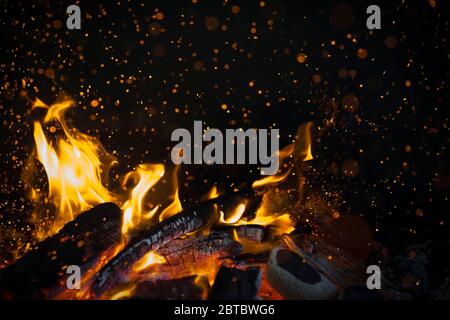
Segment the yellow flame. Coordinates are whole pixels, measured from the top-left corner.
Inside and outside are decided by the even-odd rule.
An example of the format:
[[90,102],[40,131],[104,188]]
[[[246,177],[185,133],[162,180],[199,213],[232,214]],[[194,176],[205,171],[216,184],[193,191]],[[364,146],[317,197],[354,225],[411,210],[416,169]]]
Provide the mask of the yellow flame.
[[159,206],[154,207],[152,210],[148,211],[143,210],[143,200],[148,191],[157,183],[164,174],[164,166],[161,164],[140,164],[136,170],[127,174],[124,179],[123,186],[124,188],[129,181],[129,180],[137,177],[137,183],[133,189],[132,188],[130,199],[126,201],[122,207],[123,213],[123,218],[122,233],[125,234],[131,229],[138,225],[143,217],[147,219],[151,218],[158,210]]
[[263,242],[261,243],[250,240],[244,238],[240,238],[235,228],[232,232],[233,239],[241,244],[243,248],[242,253],[258,254],[262,252],[267,251],[273,248],[273,243],[269,242]]
[[[34,137],[37,153],[37,157],[44,167],[48,178],[49,188],[48,200],[55,205],[58,213],[53,229],[50,233],[56,232],[67,222],[73,219],[77,214],[98,204],[114,200],[114,196],[104,187],[103,183],[106,178],[105,171],[116,161],[103,148],[99,142],[94,138],[67,127],[61,117],[65,110],[73,104],[72,100],[67,100],[49,107],[44,122],[56,119],[63,129],[63,135],[58,137],[55,145],[48,141],[40,122],[34,122]],[[39,100],[33,107],[44,107],[45,105]]]
[[312,134],[313,122],[308,122],[303,124],[298,127],[296,135],[296,139],[293,153],[302,161],[307,161],[313,159],[312,150]]
[[151,266],[157,264],[161,264],[166,263],[166,259],[162,256],[159,255],[154,252],[149,252],[141,258],[135,265],[133,269],[135,272],[139,272],[146,269]]
[[254,181],[252,185],[253,188],[258,188],[269,184],[273,184],[284,180],[290,173],[291,172],[291,168],[289,168],[286,172],[281,174],[268,176],[263,178],[259,180]]
[[203,202],[204,201],[214,199],[220,196],[220,193],[219,193],[217,188],[215,184],[208,192],[207,194],[202,197]]
[[[160,164],[143,164],[138,166],[136,170],[125,175],[122,186],[124,190],[130,181],[134,181],[135,185],[126,200],[119,196],[112,193],[105,187],[110,168],[116,161],[103,147],[99,141],[93,137],[82,133],[66,124],[64,116],[67,110],[74,105],[73,100],[67,99],[49,106],[37,98],[31,107],[48,109],[43,122],[34,121],[34,137],[37,153],[37,159],[43,164],[49,183],[49,192],[45,199],[56,206],[57,216],[51,229],[44,235],[38,234],[38,238],[48,236],[56,232],[66,223],[71,220],[79,213],[101,203],[112,201],[120,205],[123,212],[123,221],[122,230],[123,234],[134,228],[144,219],[150,219],[159,209],[160,205],[155,205],[151,210],[145,209],[147,205],[144,200],[147,193],[161,178],[164,174],[164,166]],[[43,125],[53,120],[57,121],[62,129],[62,133],[55,136],[56,144],[49,140],[44,132]],[[37,202],[41,197],[38,189],[31,188],[31,198]]]
[[257,210],[254,218],[250,220],[241,219],[242,213],[236,220],[236,216],[233,216],[233,222],[228,221],[223,219],[222,220],[223,216],[221,216],[221,222],[223,222],[234,226],[245,225],[260,225],[264,226],[271,225],[273,228],[273,235],[288,234],[295,230],[295,222],[288,213],[281,214],[279,213],[273,213],[266,209],[264,202]]
[[179,198],[178,189],[177,187],[174,195],[174,199],[171,204],[168,205],[159,216],[159,222],[160,222],[182,211],[182,207],[180,199]]
[[225,219],[225,213],[222,211],[220,211],[220,222],[226,224],[234,224],[238,222],[241,218],[244,213],[246,208],[246,204],[244,203],[239,203],[227,219]]

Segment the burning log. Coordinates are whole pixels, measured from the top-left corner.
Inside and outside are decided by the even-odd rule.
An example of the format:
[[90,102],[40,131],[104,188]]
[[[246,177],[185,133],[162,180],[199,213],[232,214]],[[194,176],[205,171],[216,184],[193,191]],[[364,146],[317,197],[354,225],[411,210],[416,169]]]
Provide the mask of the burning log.
[[209,299],[216,300],[255,300],[261,283],[262,276],[259,268],[255,267],[249,268],[246,270],[242,270],[234,268],[229,268],[223,265],[218,272],[213,286],[209,295]]
[[136,276],[148,280],[171,279],[184,277],[194,274],[199,274],[215,272],[215,266],[219,265],[221,259],[234,256],[242,252],[242,245],[233,239],[231,234],[223,231],[212,231],[211,234],[198,236],[194,234],[185,238],[180,238],[173,241],[157,250],[156,253],[164,258],[165,263],[153,265],[148,270],[144,270]]
[[103,252],[111,248],[118,243],[121,237],[121,210],[115,205],[111,203],[104,203],[78,215],[74,220],[68,223],[56,234],[40,243],[36,249],[29,252],[12,265],[0,270],[0,294],[5,298],[49,298],[67,288],[65,283],[67,265],[78,265],[82,275],[100,261]]
[[242,247],[238,242],[234,241],[228,233],[222,232],[214,231],[209,234],[202,236],[196,236],[194,235],[189,238],[177,239],[173,241],[168,245],[157,250],[158,254],[164,256],[168,265],[175,266],[181,263],[185,264],[187,258],[192,257],[194,264],[205,256],[207,257],[211,257],[217,254],[223,256],[237,254],[241,251]]
[[155,299],[184,300],[199,300],[204,298],[209,288],[209,284],[206,277],[200,276],[189,276],[184,278],[167,280],[147,281],[140,282],[133,291],[132,296],[133,299]]
[[[126,275],[130,273],[134,264],[140,260],[148,251],[155,251],[171,241],[177,238],[200,229],[208,224],[217,211],[217,207],[233,207],[243,199],[251,197],[246,192],[240,192],[227,195],[198,204],[165,220],[148,230],[142,232],[132,239],[130,243],[116,256],[96,275],[91,288],[92,294],[97,297],[101,297],[105,292],[113,287],[115,283],[126,279]],[[254,195],[252,199],[258,199]]]

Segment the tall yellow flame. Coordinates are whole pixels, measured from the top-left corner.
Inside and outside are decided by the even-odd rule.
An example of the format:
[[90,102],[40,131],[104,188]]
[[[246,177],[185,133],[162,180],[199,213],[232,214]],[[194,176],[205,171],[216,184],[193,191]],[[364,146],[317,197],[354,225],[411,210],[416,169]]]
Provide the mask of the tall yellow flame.
[[[34,138],[36,145],[37,157],[44,167],[47,175],[49,186],[49,193],[47,199],[54,204],[58,211],[58,215],[51,233],[58,231],[65,223],[73,219],[75,215],[98,204],[114,200],[114,196],[107,190],[103,183],[106,178],[105,172],[115,161],[103,148],[97,139],[68,128],[62,118],[63,112],[73,104],[72,100],[68,100],[49,107],[44,123],[56,118],[63,130],[63,135],[58,137],[55,144],[48,141],[40,122],[34,122]],[[43,107],[43,103],[39,102],[36,106]]]
[[171,203],[163,210],[159,216],[159,222],[160,222],[182,211],[183,210],[181,202],[179,197],[178,186],[178,175],[180,168],[180,166],[176,166],[173,171],[172,174],[172,181],[173,195],[169,198],[173,199]]
[[141,164],[135,171],[127,174],[124,179],[123,186],[127,184],[130,179],[137,176],[138,181],[131,193],[130,199],[126,201],[122,207],[124,214],[122,229],[122,233],[125,234],[131,229],[138,225],[141,221],[142,217],[149,219],[155,214],[159,207],[160,206],[155,206],[152,210],[146,211],[143,209],[144,205],[143,201],[146,194],[160,179],[164,174],[164,166],[161,164]]

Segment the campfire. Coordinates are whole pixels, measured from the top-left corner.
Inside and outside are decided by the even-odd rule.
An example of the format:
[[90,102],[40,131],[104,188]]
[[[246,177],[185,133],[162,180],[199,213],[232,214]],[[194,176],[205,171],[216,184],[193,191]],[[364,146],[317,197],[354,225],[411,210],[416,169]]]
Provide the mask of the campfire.
[[[35,148],[24,170],[24,180],[29,181],[28,192],[34,207],[33,217],[40,222],[35,233],[36,245],[23,251],[20,257],[0,270],[1,295],[5,298],[84,299],[254,299],[258,297],[265,299],[298,298],[314,299],[335,297],[341,288],[361,281],[361,261],[321,232],[306,234],[303,222],[313,222],[299,215],[305,205],[303,196],[305,181],[303,170],[304,163],[313,159],[311,144],[313,124],[309,122],[300,125],[292,143],[279,151],[280,167],[278,174],[266,177],[235,188],[234,192],[222,193],[214,184],[197,204],[184,208],[179,197],[179,165],[171,168],[159,163],[141,163],[135,165],[135,169],[120,177],[121,185],[118,191],[107,187],[111,169],[121,160],[106,150],[98,139],[77,130],[66,121],[65,112],[75,104],[70,98],[49,106],[36,98],[32,104],[33,113],[38,109],[46,114],[34,123],[34,136]],[[77,288],[68,288],[71,266],[79,267],[81,278]],[[34,182],[38,165],[44,167],[46,176]]]

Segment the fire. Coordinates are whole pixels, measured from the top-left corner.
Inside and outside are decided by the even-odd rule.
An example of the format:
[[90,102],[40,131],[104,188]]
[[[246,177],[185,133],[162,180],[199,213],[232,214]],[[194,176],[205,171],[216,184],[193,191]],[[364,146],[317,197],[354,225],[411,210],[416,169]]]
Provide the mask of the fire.
[[160,222],[182,211],[183,210],[181,202],[179,198],[178,187],[178,175],[180,168],[180,166],[176,166],[172,174],[172,185],[174,189],[173,194],[170,198],[172,199],[172,201],[163,211],[159,216],[159,222]]
[[161,264],[166,263],[166,259],[164,257],[157,254],[153,252],[149,252],[137,262],[133,268],[135,272],[139,272],[146,269],[151,266],[157,264]]
[[174,199],[170,205],[166,207],[159,217],[159,222],[160,222],[182,211],[182,207],[181,202],[179,198],[178,192],[178,188],[177,188],[174,195]]
[[143,209],[144,205],[144,198],[147,193],[160,179],[164,174],[164,166],[161,164],[142,164],[137,167],[136,171],[128,173],[124,178],[123,187],[125,187],[129,180],[137,177],[137,183],[131,192],[131,196],[129,200],[126,201],[122,207],[124,214],[122,230],[122,234],[127,234],[128,230],[133,228],[138,225],[143,217],[147,219],[151,218],[156,213],[160,206],[155,206],[152,210],[146,211]]
[[271,176],[268,176],[259,180],[254,181],[252,185],[253,188],[258,188],[269,184],[273,184],[285,180],[287,176],[291,173],[291,169],[289,168],[285,173]]
[[[114,196],[105,188],[103,183],[107,182],[105,173],[115,161],[112,156],[107,153],[96,139],[68,127],[63,120],[63,114],[74,103],[70,99],[49,107],[44,123],[50,122],[53,118],[58,122],[63,130],[63,135],[58,137],[55,144],[48,141],[40,122],[34,122],[34,138],[36,145],[37,157],[44,167],[47,175],[49,186],[48,200],[57,208],[58,214],[54,225],[50,233],[55,233],[66,223],[74,218],[77,214],[98,204],[114,200]],[[43,102],[39,101],[33,107],[44,107]]]
[[[37,159],[44,167],[49,183],[49,190],[48,195],[42,195],[35,189],[31,189],[31,198],[36,201],[40,200],[41,196],[54,205],[57,211],[57,215],[51,230],[45,234],[39,234],[40,239],[55,233],[66,223],[75,218],[77,214],[101,203],[112,201],[120,205],[123,212],[123,218],[122,233],[125,235],[140,224],[143,219],[147,220],[154,216],[160,208],[160,204],[155,204],[151,210],[146,209],[147,205],[145,197],[148,192],[161,178],[165,172],[163,164],[141,164],[133,171],[126,174],[121,187],[125,190],[130,182],[134,182],[134,186],[129,194],[129,198],[124,200],[122,196],[112,193],[106,187],[110,167],[117,162],[103,147],[98,140],[67,125],[64,116],[66,111],[74,105],[74,101],[67,99],[61,102],[49,106],[37,98],[31,107],[48,109],[44,121],[34,121],[34,138],[36,146]],[[62,130],[62,134],[56,136],[56,142],[49,141],[42,126],[53,120],[57,121]],[[181,207],[176,191],[173,203],[162,212],[167,217],[179,211]]]
[[136,285],[134,285],[129,288],[121,291],[115,294],[108,299],[113,300],[117,300],[126,298],[131,296],[133,293],[136,287]]
[[225,213],[222,211],[220,211],[220,222],[226,224],[234,224],[239,221],[244,213],[246,208],[246,204],[244,203],[240,203],[233,211],[230,216],[226,219],[225,218]]
[[219,194],[217,187],[214,185],[208,192],[207,194],[202,197],[202,201],[203,199],[204,201],[214,199],[220,196],[220,192]]
[[264,197],[261,205],[256,211],[254,218],[248,220],[242,217],[246,209],[246,204],[244,203],[239,204],[233,211],[227,219],[224,218],[224,212],[220,210],[220,223],[226,224],[234,226],[247,225],[260,225],[264,226],[271,225],[275,231],[274,235],[288,234],[292,232],[295,228],[295,222],[288,213],[271,212],[268,207],[268,197]]
[[[45,237],[57,232],[64,224],[75,218],[77,214],[103,202],[114,202],[121,207],[123,214],[122,229],[123,241],[113,250],[104,254],[104,256],[84,280],[86,284],[90,277],[113,256],[117,254],[126,244],[130,231],[140,227],[142,223],[156,217],[159,223],[183,210],[179,195],[178,180],[179,165],[172,172],[171,190],[169,198],[171,202],[165,208],[161,208],[161,204],[152,202],[148,195],[150,190],[159,182],[166,172],[163,164],[141,164],[123,177],[121,186],[124,195],[111,192],[107,188],[109,170],[116,162],[115,158],[108,153],[97,139],[68,126],[64,118],[65,112],[75,104],[70,99],[48,106],[37,98],[32,108],[46,108],[47,113],[43,121],[34,121],[34,137],[37,159],[44,167],[49,185],[48,195],[44,195],[39,189],[31,189],[32,200],[50,202],[56,208],[57,214],[51,230],[44,235]],[[271,234],[276,235],[290,234],[294,229],[295,222],[289,213],[274,209],[270,199],[273,195],[271,190],[265,190],[262,202],[256,212],[250,212],[250,198],[241,202],[230,212],[225,213],[216,206],[216,216],[200,232],[210,232],[211,224],[218,223],[232,226],[249,225],[271,226]],[[251,186],[259,192],[261,187],[285,181],[289,175],[293,174],[294,166],[286,166],[286,159],[295,159],[305,161],[313,159],[311,145],[311,122],[299,128],[296,141],[279,152],[281,162],[285,160],[285,165],[279,168],[285,171],[256,181]],[[132,267],[134,272],[148,271],[151,266],[167,263],[166,259],[154,252],[149,252]],[[267,242],[256,244],[245,239],[240,239],[235,229],[232,237],[244,246],[245,252],[254,253],[271,249],[273,243]],[[131,296],[135,289],[135,285],[112,295],[109,299],[119,299]],[[212,282],[219,265],[212,264],[206,269],[196,273],[206,275]],[[53,135],[51,140],[45,132],[45,125],[54,120],[62,130],[59,132],[53,128],[49,130]],[[215,199],[220,195],[215,185],[202,199],[206,200]],[[89,291],[83,291],[83,297],[89,295]],[[198,277],[198,286],[203,285]],[[132,185],[131,190],[126,190]]]

